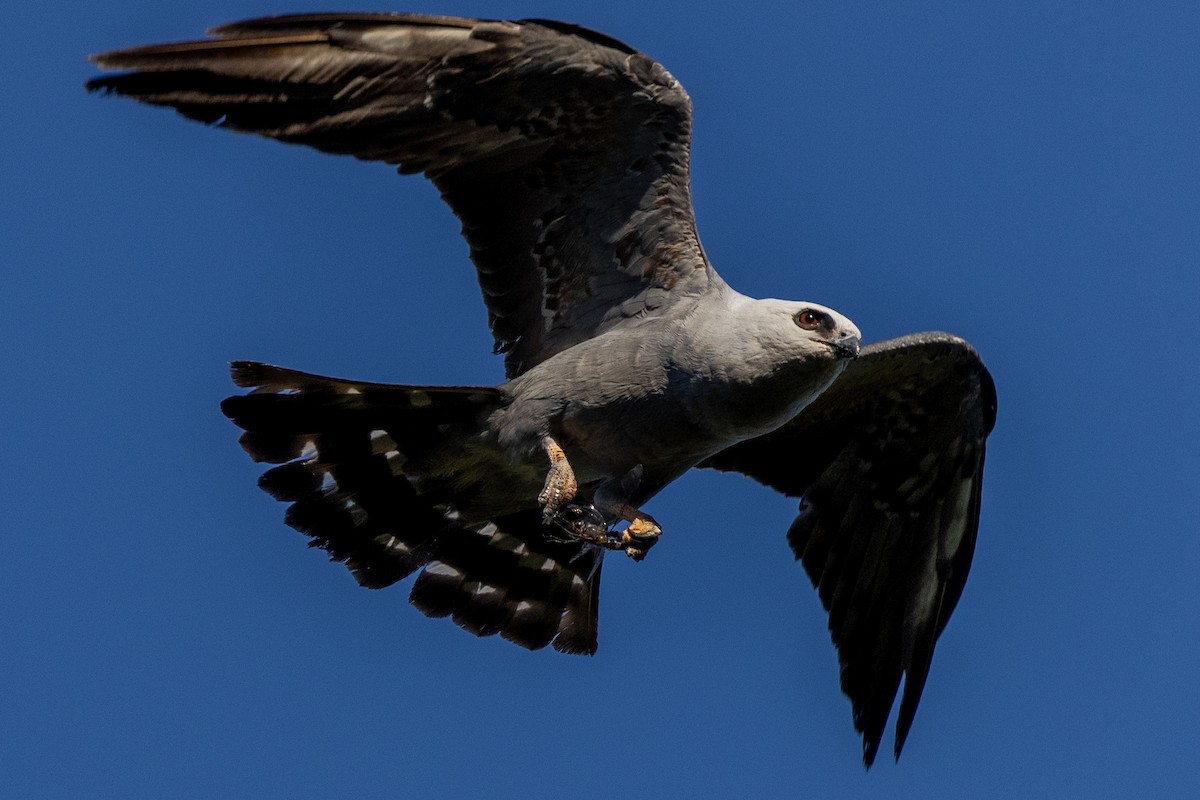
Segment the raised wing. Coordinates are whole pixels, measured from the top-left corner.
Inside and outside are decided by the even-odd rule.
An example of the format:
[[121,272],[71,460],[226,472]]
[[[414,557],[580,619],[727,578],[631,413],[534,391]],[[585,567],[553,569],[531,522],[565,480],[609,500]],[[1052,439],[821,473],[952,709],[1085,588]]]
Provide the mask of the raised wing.
[[547,21],[508,22],[397,14],[320,14],[259,19],[215,28],[212,40],[133,48],[94,56],[100,66],[131,71],[93,79],[87,86],[174,108],[188,118],[324,150],[398,165],[402,173],[422,172],[431,178],[461,221],[475,263],[498,353],[505,353],[509,378],[630,316],[652,314],[682,298],[703,294],[718,278],[708,264],[695,233],[689,187],[691,103],[681,86],[661,65],[612,38],[574,26]]
[[855,728],[863,734],[864,764],[873,762],[903,674],[906,680],[896,726],[895,754],[898,758],[916,711],[936,643],[961,594],[971,564],[978,527],[985,441],[995,422],[996,398],[993,382],[975,351],[962,338],[927,332],[869,345],[830,388],[784,428],[725,450],[700,465],[745,474],[788,495],[801,498],[799,513],[788,532],[788,542],[803,564],[829,614],[829,628],[840,659],[842,689],[852,701]]

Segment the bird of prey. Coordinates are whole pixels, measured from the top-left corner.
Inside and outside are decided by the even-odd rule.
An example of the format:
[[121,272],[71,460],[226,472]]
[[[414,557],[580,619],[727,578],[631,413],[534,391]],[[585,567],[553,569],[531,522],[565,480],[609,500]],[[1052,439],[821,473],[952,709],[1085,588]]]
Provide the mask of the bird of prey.
[[430,179],[462,223],[507,381],[495,386],[409,386],[334,379],[252,362],[234,362],[233,381],[250,392],[225,399],[221,410],[244,431],[239,442],[254,460],[271,464],[259,486],[289,505],[285,519],[369,588],[385,587],[417,572],[409,600],[429,616],[448,616],[474,635],[498,634],[520,646],[590,654],[596,650],[600,565],[609,549],[641,560],[663,531],[642,505],[693,466],[741,472],[800,501],[787,538],[825,606],[868,768],[904,677],[894,748],[898,758],[924,686],[934,646],[963,590],[976,541],[985,440],[995,421],[995,388],[977,353],[961,338],[941,333],[916,334],[860,348],[860,331],[842,315],[816,303],[747,298],[727,285],[708,262],[695,231],[689,184],[691,100],[664,66],[615,39],[574,25],[545,20],[501,21],[404,14],[307,14],[253,20],[217,27],[206,40],[123,49],[93,57],[110,72],[87,87],[167,107],[211,125],[389,164]]

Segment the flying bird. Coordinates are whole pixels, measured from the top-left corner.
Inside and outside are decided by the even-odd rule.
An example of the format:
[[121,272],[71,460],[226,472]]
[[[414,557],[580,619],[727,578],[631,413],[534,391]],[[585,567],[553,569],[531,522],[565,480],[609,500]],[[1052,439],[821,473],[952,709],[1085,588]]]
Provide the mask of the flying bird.
[[786,539],[821,596],[841,665],[841,681],[870,767],[904,677],[894,743],[897,758],[912,723],[936,643],[963,590],[977,538],[985,441],[996,415],[994,384],[974,349],[956,335],[922,333],[860,347],[860,332],[848,318],[818,303],[750,298],[732,289],[709,264],[696,233],[688,183],[692,109],[688,94],[662,65],[615,39],[575,25],[546,20],[498,21],[404,14],[308,14],[251,20],[214,28],[210,39],[112,51],[92,59],[113,72],[90,81],[87,88],[169,107],[203,123],[389,164],[430,179],[462,223],[507,381],[495,386],[408,386],[341,380],[243,360],[232,365],[234,383],[249,390],[221,403],[252,459],[270,464],[259,486],[289,505],[284,519],[370,588],[382,588],[416,573],[409,601],[428,616],[446,616],[474,635],[499,635],[523,647],[591,654],[597,647],[598,596],[603,558],[611,550],[641,560],[664,532],[643,506],[668,484],[693,467],[740,472],[800,501]]

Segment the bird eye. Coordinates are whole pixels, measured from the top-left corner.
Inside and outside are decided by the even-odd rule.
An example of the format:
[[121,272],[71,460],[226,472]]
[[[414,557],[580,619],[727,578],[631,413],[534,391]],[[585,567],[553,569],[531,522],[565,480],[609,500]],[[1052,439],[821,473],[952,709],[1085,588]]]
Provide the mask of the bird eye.
[[794,318],[797,325],[803,329],[812,330],[820,327],[825,319],[825,315],[811,309],[805,309],[796,314]]

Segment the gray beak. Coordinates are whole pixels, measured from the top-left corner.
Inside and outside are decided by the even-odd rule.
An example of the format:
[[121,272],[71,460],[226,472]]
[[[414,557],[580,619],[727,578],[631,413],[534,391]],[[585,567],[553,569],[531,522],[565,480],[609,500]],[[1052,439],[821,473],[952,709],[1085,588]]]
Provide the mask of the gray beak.
[[859,354],[861,341],[859,334],[852,332],[844,331],[835,339],[830,341],[829,343],[840,357],[849,358],[855,358]]

